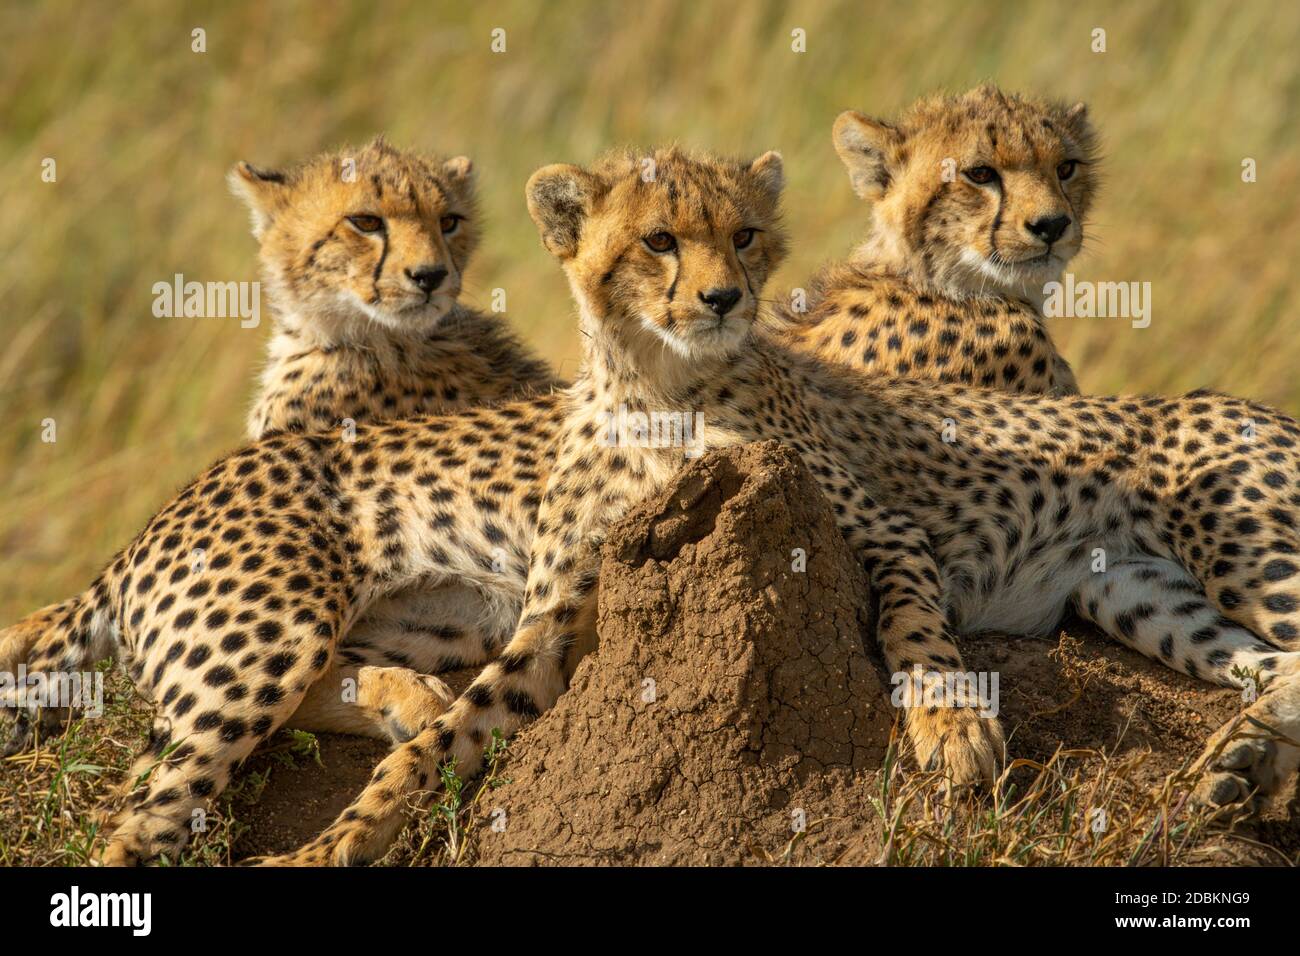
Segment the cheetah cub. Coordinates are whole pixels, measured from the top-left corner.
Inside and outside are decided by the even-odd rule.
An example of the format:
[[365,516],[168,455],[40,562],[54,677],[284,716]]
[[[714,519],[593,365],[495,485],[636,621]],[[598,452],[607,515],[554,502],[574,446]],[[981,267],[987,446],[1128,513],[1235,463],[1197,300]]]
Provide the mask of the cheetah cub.
[[[248,203],[276,318],[258,396],[248,418],[248,435],[255,440],[275,430],[299,432],[347,429],[356,423],[449,411],[551,389],[561,384],[553,372],[498,319],[460,304],[463,272],[480,239],[473,167],[467,156],[444,160],[394,148],[380,137],[359,151],[344,149],[283,172],[266,171],[241,162],[230,173],[231,188]],[[480,628],[493,611],[480,591],[468,586],[422,584],[377,602],[346,636],[339,656],[346,662],[442,671],[460,661],[446,650],[452,641]],[[442,683],[428,680],[442,696]]]
[[1072,107],[1006,94],[989,84],[959,96],[931,96],[916,103],[892,123],[847,110],[835,122],[832,139],[856,193],[873,206],[872,232],[847,261],[830,266],[816,277],[801,310],[783,300],[782,317],[792,346],[829,360],[880,374],[939,380],[1021,392],[1078,393],[1073,371],[1052,343],[1042,316],[1043,284],[1056,279],[1083,244],[1085,220],[1096,190],[1096,139],[1083,104]]
[[[479,240],[473,169],[468,157],[442,160],[396,149],[379,137],[364,148],[325,154],[288,171],[269,171],[241,162],[229,173],[230,186],[249,205],[263,273],[277,317],[258,397],[247,420],[250,439],[279,431],[348,433],[356,423],[456,409],[551,390],[559,381],[500,321],[459,304],[463,271]],[[314,682],[288,727],[359,734],[386,740],[404,741],[451,700],[445,684],[427,675],[479,662],[499,638],[503,607],[477,586],[423,580],[376,600],[343,638],[331,680]],[[73,606],[66,602],[47,607],[0,633],[0,672],[12,672],[27,659],[39,636]],[[339,706],[341,680],[354,680],[357,706]],[[278,469],[269,478],[278,485],[286,479]]]
[[440,160],[396,149],[380,138],[361,149],[326,154],[289,171],[268,171],[240,162],[228,176],[232,188],[249,205],[265,283],[276,312],[258,396],[248,418],[248,435],[255,440],[270,431],[326,431],[353,422],[426,414],[492,401],[559,384],[551,371],[500,321],[459,304],[464,269],[479,241],[473,170],[468,157]]

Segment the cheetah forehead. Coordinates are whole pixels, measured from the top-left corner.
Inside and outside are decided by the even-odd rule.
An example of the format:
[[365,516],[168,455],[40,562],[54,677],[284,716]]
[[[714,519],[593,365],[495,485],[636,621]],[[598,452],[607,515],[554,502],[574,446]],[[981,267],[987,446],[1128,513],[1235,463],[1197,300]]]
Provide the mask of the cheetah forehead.
[[987,84],[960,95],[938,94],[923,98],[903,113],[896,124],[904,152],[912,145],[917,151],[937,149],[958,158],[969,153],[978,153],[1004,166],[1038,165],[1066,158],[1093,160],[1096,149],[1095,137],[1083,110],[1060,103],[1004,92],[995,86]]
[[362,147],[345,147],[322,154],[285,174],[295,201],[305,206],[327,209],[332,207],[366,205],[376,212],[390,215],[405,214],[430,215],[446,211],[467,215],[473,212],[476,204],[472,182],[466,177],[454,175],[446,169],[446,160],[440,156],[395,148],[380,138]]
[[642,219],[657,219],[667,229],[724,231],[749,226],[779,229],[779,198],[762,178],[754,173],[749,162],[681,149],[675,146],[641,151],[626,149],[604,155],[590,170],[608,186],[600,208],[605,212],[613,212],[621,219],[640,224]]

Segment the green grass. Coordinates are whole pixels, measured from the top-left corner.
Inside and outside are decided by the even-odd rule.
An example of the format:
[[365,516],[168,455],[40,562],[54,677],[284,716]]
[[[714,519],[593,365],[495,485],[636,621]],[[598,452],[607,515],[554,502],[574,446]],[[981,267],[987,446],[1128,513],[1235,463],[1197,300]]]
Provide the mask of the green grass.
[[[1088,391],[1168,391],[1210,385],[1300,410],[1299,345],[1291,329],[1300,289],[1300,61],[1300,7],[1257,0],[1238,3],[1012,4],[834,2],[721,4],[687,0],[476,4],[132,3],[97,6],[55,1],[4,5],[0,92],[7,113],[0,131],[0,301],[4,301],[0,383],[0,621],[79,590],[189,476],[237,442],[265,329],[241,330],[236,320],[157,319],[151,313],[151,285],[178,272],[200,280],[254,279],[254,247],[244,213],[222,184],[225,171],[239,158],[272,165],[385,130],[395,142],[476,157],[489,229],[468,284],[468,299],[482,303],[496,286],[508,290],[509,316],[547,356],[572,373],[577,350],[568,291],[526,216],[521,184],[543,162],[588,159],[612,144],[669,141],[749,154],[776,147],[786,154],[794,252],[777,285],[800,284],[820,262],[842,255],[864,230],[867,212],[853,197],[828,139],[832,119],[844,107],[889,114],[934,87],[966,88],[982,80],[1088,102],[1105,138],[1107,183],[1078,272],[1082,278],[1151,281],[1155,306],[1152,327],[1135,331],[1121,320],[1057,320],[1054,331]],[[1243,184],[1238,171],[1243,156],[1258,160],[1259,182]],[[1090,52],[1093,28],[1107,29],[1108,53]],[[790,32],[806,30],[807,54],[790,51]],[[507,52],[490,52],[491,30],[506,30]],[[39,178],[45,156],[57,160],[57,183]],[[207,53],[190,51],[195,27],[206,30]],[[39,440],[46,418],[57,423],[57,443]]]
[[[1183,799],[1198,778],[1183,765],[1153,788],[1134,781],[1153,755],[1143,750],[1062,749],[1041,762],[1021,758],[1008,766],[991,794],[947,793],[940,775],[908,769],[895,738],[875,779],[871,808],[858,833],[830,862],[852,865],[931,866],[1165,866],[1239,862],[1232,849],[1251,848],[1257,861],[1294,865],[1293,856],[1238,830],[1224,827]],[[74,720],[64,735],[46,740],[35,750],[0,760],[0,866],[89,865],[99,849],[97,811],[124,775],[148,735],[150,709],[119,672],[110,676],[111,702],[103,720]],[[411,808],[410,823],[381,862],[398,867],[462,866],[476,863],[479,844],[495,821],[485,797],[510,780],[506,741],[496,731],[486,750],[484,774],[464,782],[452,767],[441,768],[441,788],[427,809]],[[248,856],[239,849],[274,774],[290,775],[279,784],[294,787],[293,772],[321,759],[315,735],[285,730],[272,739],[253,762],[242,767],[205,816],[202,827],[176,861],[160,860],[158,865],[235,866]],[[798,865],[816,861],[800,853],[800,844],[829,821],[814,819],[782,849],[753,848],[755,864]]]
[[[100,817],[123,804],[119,786],[148,740],[152,708],[134,689],[124,673],[105,662],[99,666],[106,675],[106,710],[100,719],[72,718],[62,734],[37,741],[32,749],[0,760],[0,866],[90,866],[103,848]],[[188,844],[174,861],[164,857],[156,862],[164,866],[232,866],[248,860],[247,838],[269,784],[291,788],[304,786],[293,774],[313,763],[323,768],[318,737],[305,731],[281,730],[235,773],[230,784],[204,813]],[[485,750],[484,772],[473,781],[463,781],[452,766],[441,768],[441,788],[426,810],[411,804],[411,822],[383,861],[392,866],[457,866],[474,862],[477,828],[493,825],[482,800],[510,778],[504,773],[508,744],[497,730]],[[138,787],[148,780],[149,770],[131,783]]]

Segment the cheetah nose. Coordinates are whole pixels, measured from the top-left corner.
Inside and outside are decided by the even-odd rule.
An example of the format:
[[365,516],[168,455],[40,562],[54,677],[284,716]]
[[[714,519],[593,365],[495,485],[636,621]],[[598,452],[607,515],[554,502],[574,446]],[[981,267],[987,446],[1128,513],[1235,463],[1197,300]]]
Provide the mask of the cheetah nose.
[[725,316],[735,305],[740,300],[742,293],[737,287],[715,288],[699,293],[699,298],[716,314],[720,317]]
[[1071,223],[1071,219],[1065,215],[1060,215],[1053,217],[1042,217],[1025,223],[1026,229],[1033,235],[1049,245],[1058,240]]
[[404,270],[409,279],[422,291],[427,295],[439,287],[448,274],[448,270],[441,266],[434,267],[422,266],[413,271],[409,269]]

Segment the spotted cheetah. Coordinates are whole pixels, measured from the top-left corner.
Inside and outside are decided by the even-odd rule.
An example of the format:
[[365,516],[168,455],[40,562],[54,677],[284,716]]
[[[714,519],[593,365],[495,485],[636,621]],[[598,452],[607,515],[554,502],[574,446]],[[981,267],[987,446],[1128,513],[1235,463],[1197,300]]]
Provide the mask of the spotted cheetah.
[[[1099,623],[1121,641],[1204,678],[1232,685],[1244,671],[1264,678],[1264,692],[1248,713],[1292,738],[1241,741],[1210,774],[1220,788],[1269,789],[1295,768],[1300,748],[1295,581],[1296,423],[1268,408],[1214,395],[1136,399],[1022,396],[958,385],[885,379],[822,363],[766,334],[757,319],[764,281],[784,255],[779,155],[738,164],[668,149],[640,158],[622,153],[589,168],[551,165],[533,174],[526,193],[545,246],[560,260],[578,304],[586,363],[566,392],[452,415],[360,426],[355,444],[320,435],[274,435],[223,460],[188,486],[42,635],[33,654],[34,670],[73,670],[113,646],[160,709],[153,754],[140,758],[141,785],[114,822],[103,858],[117,864],[175,850],[191,812],[223,787],[231,767],[294,712],[311,685],[328,673],[341,633],[380,594],[422,578],[471,580],[518,608],[511,639],[453,706],[380,763],[365,791],[321,837],[278,863],[354,863],[376,859],[400,825],[409,798],[435,784],[440,763],[453,759],[462,776],[476,772],[492,729],[511,733],[554,703],[580,650],[591,646],[598,545],[610,521],[680,468],[685,450],[609,432],[614,410],[702,413],[706,446],[777,438],[802,454],[879,595],[878,636],[886,663],[917,702],[943,673],[964,669],[952,635],[961,631],[1042,632],[1054,624],[1071,595],[1085,589]],[[907,707],[906,726],[920,758],[963,782],[992,777],[1003,749],[999,725],[968,707]],[[197,575],[179,559],[193,547],[209,547],[212,558]],[[1104,577],[1092,574],[1098,547],[1110,558]]]
[[765,332],[756,320],[762,281],[782,255],[784,243],[777,207],[781,176],[776,154],[738,165],[664,150],[653,155],[653,182],[634,158],[615,158],[591,168],[546,166],[528,183],[529,205],[546,245],[561,262],[579,307],[586,365],[570,392],[556,463],[542,498],[518,629],[502,653],[434,725],[384,759],[366,790],[318,840],[273,863],[349,863],[376,859],[400,825],[407,799],[428,787],[444,761],[466,775],[480,768],[482,747],[494,727],[510,733],[549,707],[563,689],[573,647],[590,640],[599,542],[610,521],[681,465],[682,449],[607,442],[604,427],[616,409],[700,412],[708,447],[775,437],[799,451],[830,501],[847,540],[864,562],[879,601],[878,636],[888,668],[903,681],[908,733],[923,764],[943,768],[956,783],[991,779],[1003,754],[1002,730],[967,697],[937,708],[924,703],[948,673],[964,671],[953,632],[1048,633],[1072,597],[1115,639],[1192,676],[1231,686],[1258,679],[1263,692],[1245,714],[1270,730],[1206,752],[1202,798],[1228,803],[1274,789],[1300,763],[1300,563],[1297,559],[1297,422],[1265,406],[1203,392],[1176,399],[1025,396],[960,385],[888,379],[823,364]]
[[[473,166],[467,156],[446,160],[397,149],[379,137],[361,149],[344,148],[286,170],[261,169],[243,161],[232,168],[227,182],[249,208],[264,278],[276,318],[258,396],[248,418],[249,437],[255,440],[276,431],[331,431],[344,436],[359,422],[451,410],[554,388],[560,381],[501,321],[459,304],[462,274],[479,240]],[[288,725],[309,730],[331,730],[404,741],[429,713],[440,713],[451,695],[445,684],[423,673],[450,669],[462,662],[453,646],[482,632],[496,610],[472,585],[415,586],[377,600],[346,635],[332,680],[319,683]],[[68,609],[54,604],[11,628],[0,644],[0,671],[11,672],[53,617]],[[340,706],[342,683],[352,681],[356,706]]]
[[[255,441],[272,431],[345,431],[360,422],[445,412],[556,388],[560,379],[500,320],[459,303],[463,274],[480,239],[473,164],[466,156],[445,160],[395,148],[380,136],[362,149],[341,149],[287,171],[266,171],[241,162],[230,172],[229,183],[250,208],[264,279],[277,315],[258,395],[248,419],[248,436]],[[346,635],[339,656],[346,663],[443,668],[456,660],[445,654],[430,660],[428,649],[479,625],[494,612],[473,587],[452,583],[437,588],[420,586],[380,599]],[[376,727],[381,736],[409,733],[399,721]],[[440,698],[447,692],[441,682],[424,679]],[[362,668],[361,679],[378,673]]]
[[839,115],[832,136],[856,193],[873,205],[872,232],[847,260],[822,270],[802,299],[781,299],[780,323],[794,348],[865,371],[1026,392],[1065,395],[1079,392],[1073,372],[1052,341],[1042,315],[1043,285],[1056,279],[1082,246],[1086,217],[1097,187],[1096,139],[1083,104],[1070,107],[1006,94],[988,84],[960,96],[933,95],[916,103],[895,122],[878,121],[851,110]]
[[[124,809],[106,821],[102,862],[121,865],[179,852],[187,840],[190,815],[224,789],[235,766],[281,725],[408,740],[449,704],[421,679],[442,670],[481,663],[495,656],[517,622],[536,512],[559,430],[563,394],[550,392],[450,415],[357,425],[353,442],[329,433],[277,432],[219,461],[179,493],[81,594],[0,632],[0,662],[8,672],[25,660],[31,683],[40,675],[83,672],[92,662],[115,657],[159,709],[148,746],[123,779]],[[449,584],[467,586],[486,598],[487,616],[455,632],[435,630],[410,646],[403,666],[392,666],[387,649],[342,642],[379,603],[395,594]],[[5,753],[28,746],[37,725],[53,734],[66,718],[64,709],[19,710]],[[390,457],[399,445],[409,449],[399,462]],[[351,678],[353,700],[339,694]]]

